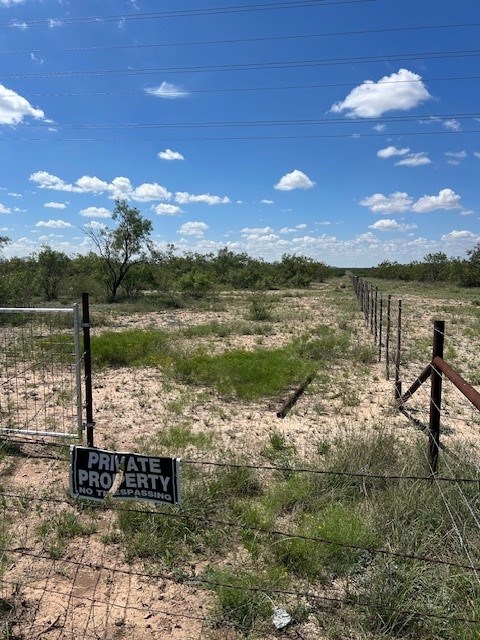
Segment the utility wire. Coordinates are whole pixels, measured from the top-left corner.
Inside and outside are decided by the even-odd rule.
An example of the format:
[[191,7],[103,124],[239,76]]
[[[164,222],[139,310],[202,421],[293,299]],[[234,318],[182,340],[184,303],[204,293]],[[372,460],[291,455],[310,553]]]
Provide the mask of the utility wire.
[[480,56],[480,49],[468,50],[439,51],[427,52],[409,52],[398,54],[355,57],[302,60],[271,61],[233,64],[197,66],[140,68],[134,69],[108,69],[43,72],[24,72],[2,73],[2,79],[29,79],[33,78],[46,79],[86,77],[95,77],[109,75],[129,76],[154,74],[159,73],[166,74],[199,73],[266,70],[353,64],[365,64],[375,62],[389,62],[422,59],[455,59]]
[[[232,92],[236,93],[270,91],[303,90],[324,88],[347,87],[355,87],[359,83],[323,83],[321,84],[268,86],[246,87],[231,87],[212,89],[189,89],[184,93],[193,94],[224,93]],[[100,96],[105,97],[110,96],[114,97],[129,96],[151,95],[155,96],[155,90],[147,88],[141,91],[101,91],[97,92],[93,91],[83,92],[36,92],[32,93],[28,92],[28,97],[87,97]],[[480,76],[448,76],[444,77],[422,78],[422,82],[434,82],[476,80],[480,79]],[[382,84],[388,85],[407,84],[418,83],[418,80],[405,80],[383,81],[382,79]]]
[[280,36],[264,36],[252,38],[243,38],[216,40],[199,40],[176,42],[168,42],[137,44],[103,45],[56,48],[21,49],[13,49],[0,51],[0,55],[11,55],[36,53],[41,54],[100,51],[161,48],[195,46],[240,44],[277,41],[286,41],[312,39],[326,37],[335,37],[361,35],[370,35],[378,33],[388,33],[461,28],[479,28],[480,23],[454,23],[452,24],[430,25],[399,27],[388,27],[376,29],[369,29],[315,33],[311,34],[296,34]]
[[[293,126],[305,126],[339,124],[356,125],[362,124],[389,123],[419,121],[418,115],[392,117],[386,116],[379,118],[357,118],[353,119],[337,118],[280,120],[222,121],[198,122],[180,122],[136,123],[62,123],[54,122],[53,127],[88,129],[141,129],[152,128],[156,129],[173,128],[217,128],[240,127],[270,127]],[[434,114],[427,116],[431,121],[480,119],[480,112],[464,114]],[[53,123],[32,123],[19,123],[16,127],[39,128],[51,128]]]
[[[134,141],[141,142],[180,142],[229,141],[284,140],[348,139],[405,136],[415,136],[463,134],[468,135],[480,133],[480,129],[464,130],[410,131],[395,132],[391,131],[374,133],[369,132],[360,134],[356,133],[342,134],[268,135],[246,136],[199,136],[195,137],[133,136],[117,136],[108,138],[88,137],[19,137],[15,136],[5,137],[0,137],[0,143],[13,141],[20,142],[94,142],[102,143],[107,142],[130,142]],[[54,128],[55,124],[50,126]]]
[[[301,0],[297,2],[282,2],[226,6],[228,7],[215,7],[185,10],[128,14],[98,15],[68,18],[62,17],[57,20],[63,25],[99,23],[106,22],[149,20],[183,17],[203,16],[204,15],[235,14],[249,12],[279,10],[303,8],[319,8],[326,6],[352,4],[361,4],[375,2],[377,0],[337,0],[333,1],[319,0]],[[22,21],[22,25],[27,27],[40,26],[51,26],[52,18]],[[0,27],[16,27],[15,23],[0,23]]]

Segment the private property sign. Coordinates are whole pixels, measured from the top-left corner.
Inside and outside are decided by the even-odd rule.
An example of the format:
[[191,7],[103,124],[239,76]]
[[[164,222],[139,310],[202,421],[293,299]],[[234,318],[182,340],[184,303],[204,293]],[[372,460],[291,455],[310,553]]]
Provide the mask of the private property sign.
[[129,453],[122,453],[71,445],[70,450],[70,491],[73,497],[92,500],[102,500],[107,496],[113,499],[146,500],[166,504],[179,505],[180,501],[179,478],[180,458],[155,457]]

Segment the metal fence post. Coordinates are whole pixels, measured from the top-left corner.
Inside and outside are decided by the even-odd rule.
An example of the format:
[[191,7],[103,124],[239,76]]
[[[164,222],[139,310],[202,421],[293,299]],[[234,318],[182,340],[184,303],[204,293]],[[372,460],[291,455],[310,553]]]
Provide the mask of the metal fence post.
[[[429,429],[429,460],[432,473],[436,473],[438,469],[438,461],[440,441],[440,422],[441,410],[442,388],[442,372],[432,366]],[[445,321],[434,321],[434,329],[432,355],[432,362],[435,357],[443,358],[444,343]]]
[[390,344],[391,317],[391,294],[388,294],[387,303],[387,320],[386,335],[385,352],[386,374],[386,380],[390,380],[390,350],[389,352]]
[[89,299],[88,293],[82,293],[82,321],[83,335],[84,357],[85,389],[86,413],[86,429],[87,447],[94,447],[94,431],[93,408],[92,379],[92,369],[90,335],[90,322]]
[[400,400],[402,395],[401,388],[400,372],[401,356],[401,349],[402,327],[402,301],[398,299],[398,310],[397,333],[397,348],[396,352],[395,373],[395,399]]

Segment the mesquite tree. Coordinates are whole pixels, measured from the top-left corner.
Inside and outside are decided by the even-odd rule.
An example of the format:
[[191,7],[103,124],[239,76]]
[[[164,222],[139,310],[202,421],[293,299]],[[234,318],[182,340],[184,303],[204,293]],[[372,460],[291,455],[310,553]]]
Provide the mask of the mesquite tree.
[[118,224],[114,229],[105,228],[97,230],[90,227],[86,229],[86,233],[93,241],[104,263],[106,276],[105,281],[109,299],[112,303],[117,299],[118,289],[133,266],[146,260],[146,252],[150,247],[150,236],[153,226],[151,221],[143,218],[139,210],[130,206],[126,200],[116,200],[112,218]]

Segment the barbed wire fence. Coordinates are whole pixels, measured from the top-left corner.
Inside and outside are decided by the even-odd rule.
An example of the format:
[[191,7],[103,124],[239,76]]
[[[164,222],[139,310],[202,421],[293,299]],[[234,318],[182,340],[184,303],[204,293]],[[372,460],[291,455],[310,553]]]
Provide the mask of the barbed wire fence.
[[[449,438],[461,442],[477,462],[475,440],[468,426],[474,414],[470,407],[460,416],[447,408],[457,404],[459,391],[452,385],[446,385],[443,399],[444,415],[442,454],[442,473],[433,473],[426,455],[426,474],[382,474],[368,471],[350,472],[340,469],[303,468],[288,465],[250,464],[201,459],[183,460],[184,467],[246,469],[273,474],[335,476],[382,483],[434,483],[445,504],[459,546],[466,561],[455,561],[448,558],[393,551],[389,546],[375,547],[341,543],[317,536],[302,536],[285,528],[260,527],[233,520],[200,517],[195,512],[179,511],[85,504],[48,489],[43,496],[27,490],[3,490],[1,495],[2,527],[0,534],[0,558],[3,569],[0,621],[11,637],[46,638],[130,638],[134,640],[147,637],[205,638],[214,629],[224,636],[244,630],[236,622],[216,616],[208,590],[221,589],[258,592],[279,603],[298,601],[332,613],[340,608],[442,620],[447,624],[463,623],[477,629],[480,619],[452,611],[446,616],[421,606],[414,608],[391,607],[373,598],[357,597],[342,589],[319,592],[318,588],[287,589],[241,585],[213,579],[193,566],[159,571],[156,563],[127,559],[118,538],[117,519],[121,514],[142,514],[146,518],[160,518],[166,523],[177,520],[190,520],[206,528],[219,525],[237,535],[247,532],[274,540],[302,538],[317,545],[341,547],[371,556],[391,559],[396,563],[409,563],[426,567],[442,566],[449,570],[462,570],[470,574],[472,584],[479,584],[480,561],[466,532],[459,508],[444,488],[454,485],[459,505],[465,505],[474,526],[479,527],[476,501],[465,487],[478,487],[480,474],[459,474],[459,459],[449,448]],[[65,465],[65,445],[19,434],[9,439],[10,445],[26,449],[26,460],[37,459],[47,466],[42,471],[49,473]],[[80,527],[63,549],[51,545],[42,529],[52,513],[62,513],[92,522],[93,529]],[[429,395],[425,385],[421,385],[408,409],[414,414],[417,426],[428,434]],[[380,306],[378,293],[368,312],[368,323],[376,328],[380,357],[387,338],[385,319],[391,317]],[[26,509],[37,514],[37,521],[21,519]],[[293,628],[285,637],[302,638]],[[390,359],[397,363],[395,352]]]

